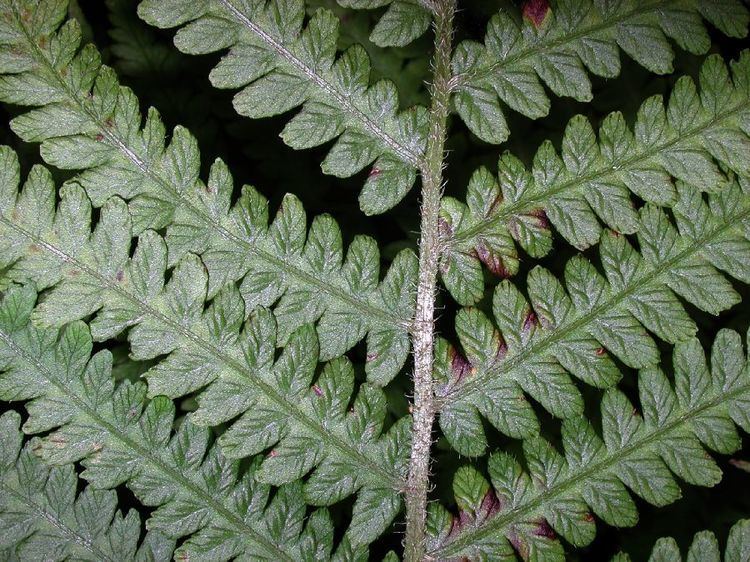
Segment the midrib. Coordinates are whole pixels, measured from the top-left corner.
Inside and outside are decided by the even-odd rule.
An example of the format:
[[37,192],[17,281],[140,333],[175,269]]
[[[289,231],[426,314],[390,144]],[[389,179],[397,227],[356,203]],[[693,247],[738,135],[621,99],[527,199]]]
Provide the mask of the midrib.
[[700,239],[690,241],[686,248],[674,256],[655,267],[636,281],[608,299],[592,308],[587,314],[583,315],[567,325],[555,331],[535,344],[524,349],[516,355],[496,366],[490,366],[485,373],[471,379],[441,400],[443,404],[449,403],[452,398],[463,397],[485,384],[487,380],[494,376],[509,372],[521,365],[527,358],[541,353],[554,344],[565,339],[570,334],[591,322],[607,311],[618,305],[628,297],[643,287],[652,283],[661,275],[682,261],[701,251],[716,238],[739,223],[750,215],[750,206],[741,212],[729,218],[717,229]]
[[19,27],[23,30],[28,44],[64,93],[80,111],[98,127],[102,135],[134,165],[144,175],[163,188],[186,209],[202,222],[218,232],[221,237],[242,246],[247,253],[256,256],[277,270],[286,273],[296,280],[297,284],[303,288],[313,287],[315,292],[326,294],[344,304],[363,312],[396,329],[403,331],[407,329],[409,318],[396,315],[388,310],[374,307],[371,303],[345,292],[326,280],[316,278],[305,271],[265,251],[257,244],[253,244],[229,231],[218,222],[195,206],[166,180],[151,169],[126,143],[101,121],[97,115],[69,87],[33,39],[16,13]]
[[606,458],[581,470],[571,471],[574,475],[549,488],[524,505],[490,519],[488,523],[475,530],[467,532],[451,543],[430,553],[438,560],[460,553],[461,549],[477,541],[501,530],[526,517],[547,502],[561,496],[567,491],[609,469],[619,462],[625,460],[630,454],[658,441],[687,422],[708,410],[749,392],[750,392],[750,382],[726,393],[721,394],[700,407],[685,411],[679,417],[667,424],[650,432],[647,436],[613,453]]

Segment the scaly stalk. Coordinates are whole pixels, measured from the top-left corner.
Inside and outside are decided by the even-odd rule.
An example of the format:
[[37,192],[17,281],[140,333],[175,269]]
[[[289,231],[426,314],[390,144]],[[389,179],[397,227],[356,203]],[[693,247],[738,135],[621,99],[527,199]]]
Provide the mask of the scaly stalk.
[[441,247],[438,221],[442,191],[445,140],[451,88],[451,69],[450,64],[455,0],[434,0],[433,5],[435,42],[433,65],[433,81],[431,91],[430,128],[426,153],[421,168],[422,185],[421,234],[419,250],[419,271],[416,310],[412,334],[414,355],[414,393],[412,443],[406,497],[405,561],[410,562],[422,561],[425,554],[425,538],[427,495],[429,489],[431,436],[435,413],[432,379],[434,336],[434,310],[438,264]]

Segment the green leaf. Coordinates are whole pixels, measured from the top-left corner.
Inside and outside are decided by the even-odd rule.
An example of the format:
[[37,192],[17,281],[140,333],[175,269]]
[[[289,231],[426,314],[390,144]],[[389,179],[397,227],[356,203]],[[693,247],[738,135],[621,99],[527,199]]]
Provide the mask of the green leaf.
[[[542,438],[526,439],[522,445],[529,474],[508,454],[502,451],[491,456],[487,467],[493,487],[485,510],[477,514],[464,506],[475,505],[481,477],[465,467],[458,470],[454,491],[461,514],[454,516],[450,535],[436,535],[434,522],[428,556],[441,559],[465,556],[486,556],[508,551],[508,542],[524,558],[534,559],[534,549],[543,548],[553,559],[563,559],[562,548],[555,538],[555,533],[574,545],[583,547],[594,539],[594,519],[589,510],[614,526],[632,526],[636,520],[635,507],[624,487],[656,507],[674,502],[681,495],[673,474],[690,483],[712,487],[721,477],[721,471],[705,450],[720,452],[739,449],[740,443],[735,439],[725,444],[726,432],[722,425],[747,427],[747,417],[738,414],[750,398],[750,370],[738,333],[723,329],[715,340],[711,354],[711,369],[691,371],[707,361],[696,338],[676,345],[674,353],[674,388],[660,369],[648,368],[639,375],[640,413],[620,390],[607,389],[601,404],[602,423],[601,436],[583,416],[564,420],[562,427],[563,455]],[[718,560],[715,539],[700,533],[692,545],[688,560]],[[739,560],[744,546],[744,524],[730,535],[727,559]],[[671,543],[665,542],[659,548],[663,560],[680,559]]]
[[467,513],[473,517],[482,517],[482,512],[487,509],[487,503],[492,504],[492,500],[487,497],[490,492],[490,487],[486,480],[471,467],[460,467],[454,476],[453,486],[457,507],[461,512]]
[[424,2],[417,0],[393,0],[386,11],[373,29],[369,39],[375,44],[382,47],[399,46],[407,45],[426,32],[431,22],[431,13],[423,6]]
[[446,287],[460,304],[471,305],[481,298],[482,275],[477,268],[483,262],[492,273],[503,278],[517,273],[519,257],[516,244],[533,257],[542,257],[551,250],[551,225],[569,243],[582,251],[598,242],[602,232],[600,222],[619,233],[632,234],[638,230],[638,212],[630,194],[660,206],[676,206],[678,199],[675,181],[696,192],[718,193],[729,180],[714,161],[741,176],[750,174],[750,163],[746,156],[750,148],[750,138],[741,118],[750,106],[750,55],[746,51],[732,66],[732,79],[720,58],[710,57],[701,67],[699,93],[691,78],[685,77],[678,79],[666,109],[658,97],[649,98],[641,107],[632,132],[619,112],[611,114],[603,120],[597,138],[588,120],[582,116],[573,117],[566,128],[560,157],[549,141],[540,147],[529,170],[515,157],[507,153],[501,156],[498,165],[498,183],[485,168],[480,168],[471,178],[465,205],[449,197],[443,198],[441,214],[449,244],[442,258],[441,273]]
[[[206,165],[195,139],[183,126],[167,131],[156,109],[144,110],[91,44],[95,39],[76,0],[0,0],[0,100],[9,104],[10,128],[54,170],[35,165],[32,153],[23,187],[17,155],[0,146],[0,399],[26,410],[0,416],[0,559],[369,560],[368,545],[397,529],[406,504],[407,537],[403,555],[431,560],[564,560],[566,546],[583,547],[595,541],[596,518],[613,527],[635,526],[638,500],[659,507],[676,502],[684,484],[715,486],[723,476],[713,454],[735,455],[750,427],[750,367],[740,335],[721,328],[709,358],[692,311],[722,315],[741,301],[742,285],[750,282],[750,54],[726,65],[716,54],[670,82],[669,101],[652,96],[633,115],[577,116],[534,153],[500,154],[497,171],[482,166],[470,176],[464,201],[442,196],[443,184],[466,173],[461,166],[446,176],[444,141],[456,155],[484,159],[463,145],[505,142],[515,119],[506,119],[504,105],[535,120],[552,109],[550,93],[589,103],[600,81],[620,74],[620,52],[659,75],[673,71],[675,46],[699,56],[714,48],[704,20],[720,33],[741,38],[747,33],[748,9],[738,0],[530,0],[503,4],[478,43],[463,7],[450,0],[144,0],[139,13],[157,27],[174,29],[174,43],[184,53],[222,57],[208,76],[216,87],[234,90],[234,106],[243,116],[282,118],[282,139],[295,150],[327,145],[322,171],[343,178],[362,177],[359,207],[368,216],[396,207],[425,173],[419,264],[409,242],[392,241],[382,263],[377,241],[348,231],[325,213],[309,220],[301,201],[291,194],[270,205],[253,187],[236,185],[221,159]],[[109,0],[112,33],[108,56],[140,91],[143,79],[184,57],[161,48],[173,34],[140,34],[125,4]],[[452,329],[414,320],[417,291],[421,313],[457,310],[434,291],[438,274],[458,307]],[[697,534],[687,560],[719,560],[721,544],[709,533]],[[422,505],[430,477],[417,477],[411,468],[445,469],[427,504],[426,535],[414,505]],[[730,534],[727,559],[745,560],[745,524]],[[431,79],[425,41],[403,48],[424,34],[435,16],[435,51]],[[552,249],[553,232],[582,254],[543,259]],[[654,560],[685,555],[670,538],[657,543]],[[124,493],[148,520],[117,513],[116,499]],[[452,134],[451,109],[465,121],[474,138]],[[414,339],[416,393],[403,373]],[[428,366],[431,388],[420,388],[419,366]]]
[[68,464],[52,467],[47,466],[33,453],[39,445],[36,440],[27,441],[22,448],[23,436],[19,430],[20,416],[12,410],[0,416],[0,450],[3,454],[0,469],[0,547],[21,560],[68,559],[117,562],[122,561],[171,560],[175,542],[157,530],[151,530],[139,541],[142,531],[140,518],[134,508],[124,514],[117,510],[117,494],[111,490],[101,490],[88,486],[78,493],[78,478],[74,465]]
[[729,534],[725,554],[725,562],[738,562],[746,558],[750,552],[750,522],[746,519],[740,521],[732,527]]
[[[281,355],[274,361],[279,323],[285,312],[283,299],[274,317],[266,308],[258,308],[247,321],[244,301],[235,285],[228,285],[208,302],[206,269],[196,256],[188,253],[177,263],[166,283],[167,245],[153,230],[142,233],[130,258],[130,224],[125,203],[114,197],[104,205],[94,232],[85,232],[91,207],[81,188],[73,184],[64,187],[56,214],[49,198],[54,192],[46,172],[38,166],[18,198],[18,207],[11,206],[0,215],[4,245],[1,254],[11,259],[4,270],[10,279],[50,288],[33,313],[37,323],[56,327],[92,315],[90,326],[95,340],[108,341],[127,329],[132,357],[141,361],[161,358],[145,374],[151,396],[164,395],[174,398],[197,392],[198,409],[190,417],[198,426],[228,425],[218,442],[227,458],[233,459],[258,454],[274,446],[254,477],[276,485],[297,480],[324,463],[344,465],[358,475],[346,489],[349,494],[390,486],[398,490],[405,475],[408,443],[396,425],[384,436],[385,399],[381,389],[369,383],[361,385],[351,410],[347,407],[354,389],[354,369],[346,358],[336,358],[315,378],[320,349],[314,326],[305,323],[287,338]],[[383,283],[388,301],[402,303],[411,296],[405,280],[410,271],[396,263]],[[384,357],[371,359],[373,364],[404,360],[409,343],[380,338],[370,346]],[[293,213],[280,222],[274,239],[280,248],[295,246]],[[57,407],[59,411],[41,412],[36,432],[50,428],[48,417],[71,411]],[[354,543],[374,540],[372,523],[364,536],[351,536]],[[5,399],[23,399],[23,390],[13,391]],[[47,206],[45,221],[38,209]],[[378,533],[388,524],[382,521]]]
[[350,536],[356,537],[355,544],[360,543],[367,544],[382,533],[385,528],[390,524],[401,509],[401,500],[398,493],[390,489],[380,489],[374,488],[366,490],[359,494],[355,502],[349,529]]
[[[305,518],[302,484],[296,483],[280,488],[269,503],[270,488],[253,477],[261,465],[259,457],[252,460],[246,470],[222,454],[217,446],[211,444],[209,431],[186,420],[173,432],[175,407],[165,396],[146,402],[144,384],[125,381],[116,387],[111,377],[111,354],[105,350],[91,356],[92,340],[87,326],[79,321],[68,325],[62,332],[37,328],[27,322],[36,297],[31,289],[15,289],[8,292],[0,305],[0,384],[3,400],[33,399],[27,405],[29,420],[23,425],[26,432],[40,431],[42,427],[54,430],[36,443],[33,451],[53,465],[65,465],[73,475],[70,462],[81,460],[85,468],[82,476],[98,489],[109,489],[125,482],[141,502],[154,508],[147,527],[174,539],[186,537],[176,552],[176,557],[223,559],[236,556],[257,557],[273,556],[287,561],[330,556],[332,537],[330,519],[324,510]],[[27,386],[26,396],[11,392],[22,384]]]
[[[316,10],[303,30],[304,4],[301,0],[247,4],[229,0],[204,0],[196,4],[189,0],[167,2],[144,0],[139,7],[139,15],[150,24],[163,28],[183,26],[174,37],[177,48],[189,54],[200,54],[232,48],[228,55],[211,74],[212,83],[219,88],[244,88],[234,96],[234,106],[239,114],[254,118],[278,115],[302,106],[302,110],[281,135],[291,147],[305,148],[322,144],[336,137],[340,137],[323,164],[323,172],[347,178],[377,159],[370,176],[384,173],[389,181],[365,183],[359,204],[366,215],[381,213],[397,204],[412,187],[426,147],[426,108],[414,107],[399,113],[397,92],[391,82],[381,81],[370,85],[370,60],[362,47],[355,45],[336,58],[336,43],[339,21],[328,9]],[[381,45],[404,45],[425,31],[431,21],[428,11],[414,0],[395,0],[372,33],[372,40]],[[346,166],[336,162],[344,154],[357,154],[360,158]],[[389,186],[394,177],[399,179],[399,186]]]
[[387,10],[383,13],[371,33],[368,39],[380,47],[397,46],[405,46],[424,34],[432,21],[431,12],[434,8],[428,0],[336,0],[340,6],[357,10],[371,10],[387,6]]
[[[95,207],[100,207],[115,194],[127,200],[134,235],[149,229],[166,229],[170,266],[187,253],[199,254],[208,271],[208,294],[213,297],[227,284],[242,281],[248,312],[259,305],[272,306],[279,299],[305,299],[310,306],[279,315],[282,342],[302,324],[355,311],[359,318],[358,340],[352,342],[352,332],[339,333],[322,352],[325,358],[337,357],[368,334],[390,333],[397,344],[392,361],[370,367],[371,379],[383,385],[397,374],[408,353],[401,341],[407,337],[404,327],[413,313],[413,302],[385,302],[377,283],[380,258],[377,248],[368,250],[366,260],[354,264],[341,259],[343,252],[338,225],[327,217],[306,236],[304,211],[296,198],[288,196],[269,229],[267,200],[251,187],[244,187],[238,201],[231,206],[233,187],[231,176],[223,162],[216,160],[205,183],[200,177],[200,154],[195,140],[185,128],[176,126],[167,145],[163,123],[155,110],[149,110],[144,125],[137,101],[130,90],[120,86],[112,70],[100,64],[99,55],[91,45],[80,48],[80,35],[74,19],[55,32],[35,27],[19,16],[19,5],[3,3],[0,7],[15,35],[6,47],[28,54],[34,65],[23,73],[0,76],[0,98],[8,101],[15,91],[12,81],[25,76],[40,80],[55,92],[53,99],[19,101],[26,105],[43,105],[15,118],[11,126],[23,139],[41,143],[42,158],[55,167],[80,171],[69,182],[82,186]],[[383,165],[383,177],[390,192],[403,191],[405,175],[399,174],[400,183],[389,180],[404,167],[391,169]],[[416,271],[416,259],[410,253],[395,260],[405,272]],[[419,112],[409,111],[404,117],[407,130],[418,126]],[[368,284],[352,285],[348,279],[366,275]],[[326,238],[326,253],[316,250],[320,237]],[[64,46],[65,58],[56,56],[57,44]],[[55,41],[40,38],[50,32]],[[404,276],[405,288],[414,283]],[[325,319],[326,326],[341,325]],[[70,116],[75,116],[75,127],[71,128]],[[376,246],[370,239],[362,245]],[[180,11],[173,5],[171,15]],[[384,350],[370,350],[371,355]]]
[[[582,412],[582,399],[569,374],[594,387],[609,388],[621,378],[611,355],[634,369],[658,364],[657,346],[649,332],[669,343],[683,342],[696,334],[696,326],[677,296],[714,315],[739,303],[739,296],[722,272],[746,283],[750,277],[750,245],[747,228],[750,205],[745,181],[741,186],[734,182],[710,197],[707,205],[699,193],[678,184],[678,200],[673,207],[677,228],[671,224],[664,211],[650,204],[641,208],[638,230],[639,253],[623,235],[610,231],[602,238],[599,260],[604,276],[583,255],[572,258],[565,267],[564,286],[548,271],[537,266],[526,279],[528,298],[506,279],[496,287],[492,303],[496,328],[480,311],[465,308],[456,317],[456,330],[464,355],[450,346],[436,355],[438,387],[436,391],[441,400],[439,424],[452,446],[465,456],[483,455],[487,443],[478,415],[485,418],[500,431],[515,438],[531,437],[538,431],[538,422],[523,394],[530,396],[556,417],[568,418]],[[718,436],[720,428],[714,425],[707,433]]]
[[[506,7],[490,19],[482,45],[466,40],[457,46],[453,59],[453,74],[459,78],[453,94],[456,107],[485,107],[483,119],[488,120],[493,113],[501,113],[494,121],[498,123],[502,115],[496,97],[513,109],[533,119],[545,116],[550,109],[550,101],[536,76],[557,95],[588,102],[591,98],[591,86],[586,70],[610,79],[620,73],[619,48],[648,70],[660,74],[671,73],[674,54],[666,36],[674,38],[681,47],[695,54],[705,54],[711,46],[701,16],[732,38],[746,36],[750,14],[739,1],[704,2],[700,0],[685,0],[676,4],[667,0],[659,0],[643,4],[628,2],[602,2],[583,0],[556,2],[546,9],[542,20],[518,16]],[[478,126],[474,112],[457,110],[472,131],[487,142],[500,143],[507,139],[508,131],[494,131]]]

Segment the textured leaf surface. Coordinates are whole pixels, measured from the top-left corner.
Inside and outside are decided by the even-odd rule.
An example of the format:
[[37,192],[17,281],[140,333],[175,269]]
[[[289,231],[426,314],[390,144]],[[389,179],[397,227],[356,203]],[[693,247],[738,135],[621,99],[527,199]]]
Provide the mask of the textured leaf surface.
[[14,289],[8,292],[0,306],[0,395],[5,401],[26,400],[29,417],[23,427],[25,433],[50,432],[35,447],[35,452],[52,465],[66,464],[81,459],[85,468],[82,476],[97,488],[112,488],[124,482],[144,505],[155,508],[148,522],[148,527],[174,539],[186,537],[176,553],[177,557],[204,560],[225,560],[235,557],[310,560],[331,556],[333,528],[329,516],[323,508],[306,517],[302,484],[298,482],[280,488],[270,500],[271,487],[254,477],[262,465],[258,457],[244,470],[238,461],[227,458],[211,440],[210,432],[186,419],[173,431],[175,410],[172,402],[163,396],[147,402],[145,384],[125,381],[116,387],[111,377],[112,356],[107,350],[91,355],[93,341],[85,323],[73,322],[62,331],[35,328],[29,321],[36,297],[31,289]]
[[358,9],[369,9],[388,5],[387,9],[380,18],[370,34],[370,40],[377,45],[382,47],[397,46],[405,46],[426,32],[431,22],[429,0],[336,0],[343,6]]
[[533,120],[549,113],[550,101],[541,83],[558,96],[568,96],[582,102],[591,101],[592,95],[588,72],[608,79],[620,74],[620,49],[642,66],[660,75],[671,72],[674,55],[668,38],[690,53],[703,54],[709,50],[711,43],[702,17],[730,37],[746,37],[749,18],[747,9],[737,0],[706,1],[700,0],[616,0],[560,0],[551,2],[526,2],[522,19],[507,9],[499,12],[489,21],[483,44],[466,40],[457,46],[452,63],[458,82],[454,95],[455,109],[473,132],[485,142],[500,143],[507,139],[508,131],[501,102]]
[[[55,18],[29,20],[19,3],[2,0],[0,10],[5,17],[0,42],[23,55],[24,66],[0,77],[0,100],[26,105],[42,105],[12,120],[11,127],[24,141],[41,142],[41,154],[48,163],[62,169],[83,170],[70,181],[83,187],[96,208],[115,195],[127,200],[135,234],[166,227],[170,266],[188,253],[199,254],[208,272],[208,295],[214,297],[224,285],[240,280],[247,311],[276,304],[281,345],[303,324],[319,320],[324,359],[336,357],[367,336],[369,358],[367,370],[371,380],[382,385],[391,380],[403,365],[408,353],[407,326],[413,310],[413,287],[416,276],[416,259],[409,250],[401,253],[381,283],[378,245],[369,237],[355,237],[345,259],[338,225],[327,215],[315,218],[307,231],[307,218],[298,198],[287,196],[270,225],[267,199],[246,185],[238,201],[231,207],[233,183],[225,164],[217,159],[205,184],[200,178],[200,158],[196,141],[183,127],[174,128],[169,144],[165,143],[165,130],[157,111],[150,109],[143,125],[137,101],[130,90],[120,86],[112,70],[100,64],[99,55],[90,44],[79,50],[80,30],[73,19],[56,31],[65,9]],[[47,98],[21,92],[20,84],[43,85]],[[52,0],[44,0],[38,9],[52,10],[57,4]]]
[[91,485],[77,493],[78,477],[72,463],[49,468],[32,452],[38,445],[35,441],[27,442],[22,448],[23,436],[19,430],[20,416],[10,410],[0,417],[0,524],[0,548],[21,560],[79,560],[120,562],[171,561],[175,543],[158,531],[149,531],[139,545],[141,530],[141,519],[133,508],[126,515],[117,510],[117,495],[114,491],[94,489]]
[[733,63],[731,75],[720,58],[712,56],[702,66],[699,79],[700,90],[688,76],[678,79],[666,107],[659,96],[650,98],[641,107],[632,131],[621,113],[612,113],[603,120],[597,136],[587,118],[578,115],[569,122],[562,143],[561,156],[548,141],[537,151],[530,171],[513,155],[506,153],[499,159],[497,179],[485,168],[478,169],[469,182],[466,205],[448,197],[442,201],[442,228],[451,239],[449,249],[442,257],[441,272],[443,282],[456,300],[465,306],[477,302],[483,294],[482,263],[494,275],[504,278],[516,274],[519,266],[518,246],[533,257],[545,256],[552,247],[552,227],[574,247],[584,250],[600,240],[603,225],[621,233],[632,234],[638,229],[638,214],[631,195],[660,206],[673,206],[678,200],[675,181],[682,181],[695,190],[709,193],[721,190],[728,181],[716,163],[741,175],[750,175],[750,130],[747,125],[750,114],[750,53],[744,52],[739,60]]
[[[631,492],[656,507],[672,503],[681,496],[675,477],[692,485],[713,486],[721,479],[721,471],[705,449],[725,454],[742,446],[735,424],[747,431],[750,427],[747,414],[750,397],[750,371],[738,333],[723,329],[714,341],[709,364],[696,338],[677,344],[674,353],[675,379],[674,386],[658,367],[641,370],[638,383],[640,409],[636,409],[622,392],[616,389],[606,390],[601,405],[602,425],[601,434],[583,417],[572,417],[562,422],[562,453],[541,437],[524,440],[523,448],[527,472],[512,455],[500,451],[489,458],[488,471],[492,488],[476,469],[465,467],[457,472],[453,487],[460,513],[453,516],[436,503],[431,510],[429,555],[437,559],[511,557],[514,551],[526,559],[564,560],[564,553],[556,535],[578,547],[591,543],[595,534],[594,514],[612,526],[633,526],[638,518]],[[730,542],[732,552],[741,552],[743,539],[736,535]],[[697,548],[706,549],[703,540]]]
[[[403,496],[410,507],[427,477],[407,478],[407,458],[429,468],[431,448],[444,468],[468,457],[453,475],[454,512],[430,501],[428,553],[419,560],[563,560],[566,548],[591,544],[598,518],[612,526],[634,526],[637,500],[661,507],[680,498],[679,482],[713,487],[722,475],[710,454],[731,455],[743,445],[737,428],[750,429],[750,367],[738,334],[712,328],[742,321],[744,311],[712,321],[738,303],[750,276],[750,54],[728,65],[714,54],[698,67],[690,57],[681,60],[696,77],[676,80],[669,101],[649,97],[635,116],[598,116],[597,105],[571,120],[557,148],[547,141],[528,162],[504,153],[495,172],[481,167],[471,178],[465,204],[449,197],[422,233],[421,272],[413,252],[394,238],[381,259],[377,241],[341,230],[328,214],[308,220],[300,200],[288,194],[271,218],[268,201],[250,186],[237,187],[222,160],[206,167],[194,138],[181,126],[168,132],[156,110],[145,111],[86,41],[95,37],[76,1],[0,0],[0,100],[8,104],[12,130],[57,170],[32,165],[24,185],[14,151],[0,146],[0,400],[25,406],[26,416],[0,416],[0,559],[155,559],[173,555],[179,560],[365,560],[380,534],[399,531]],[[620,51],[656,74],[672,72],[673,45],[699,55],[713,49],[702,20],[729,37],[745,36],[749,13],[739,0],[534,0],[504,3],[482,43],[464,40],[452,54],[454,75],[447,73],[452,23],[438,23],[432,80],[423,40],[408,49],[376,48],[407,45],[448,14],[433,0],[339,0],[233,0],[144,0],[139,14],[160,28],[174,28],[175,45],[187,54],[219,53],[209,79],[218,87],[236,91],[235,109],[252,118],[281,116],[284,141],[296,150],[327,145],[323,171],[339,177],[362,176],[361,208],[370,215],[396,206],[424,170],[434,187],[466,173],[462,166],[443,177],[443,141],[473,162],[476,140],[450,128],[448,100],[480,140],[502,143],[509,134],[505,106],[536,119],[550,111],[549,92],[587,102],[591,97],[590,73],[612,78],[620,73]],[[451,341],[436,340],[433,388],[409,392],[409,378],[393,381],[407,363],[410,333],[420,341],[417,365],[429,364],[435,329],[413,320],[416,288],[432,295],[435,269],[459,306]],[[131,37],[115,16],[112,56],[132,78],[153,62],[131,51],[173,33]],[[703,532],[686,555],[691,561],[720,559],[718,542]],[[583,255],[523,264],[550,254],[554,232]],[[476,37],[473,8],[458,4],[456,37]],[[240,168],[264,176],[277,164],[273,148],[246,148],[264,169]],[[730,536],[727,559],[747,559],[745,525]],[[441,432],[432,436],[431,420],[412,440],[411,412],[434,414]],[[139,506],[148,534],[133,514],[116,513],[115,495]],[[404,105],[433,96],[430,150],[426,151],[427,110]],[[673,540],[656,546],[654,560],[681,558]],[[406,232],[415,218],[400,210],[387,222]],[[639,371],[637,383],[618,386],[623,366]],[[419,310],[455,310],[440,297]],[[700,344],[710,332],[716,343],[708,361]],[[296,184],[312,199],[319,194],[303,179]],[[418,536],[405,539],[406,558],[415,546]],[[51,174],[68,179],[55,188]],[[523,265],[524,279],[510,281]],[[409,507],[407,530],[416,523]]]
[[[116,197],[104,204],[95,231],[88,233],[91,207],[81,187],[72,184],[61,190],[61,200],[55,214],[53,186],[44,169],[37,166],[17,199],[7,184],[0,220],[6,244],[1,254],[10,258],[5,269],[11,280],[51,288],[33,314],[42,325],[58,326],[93,315],[91,329],[95,340],[108,341],[127,329],[132,358],[143,360],[166,356],[146,373],[150,395],[182,396],[203,389],[198,396],[199,408],[190,418],[198,425],[216,426],[237,418],[218,441],[227,458],[243,458],[273,448],[254,475],[258,479],[275,485],[296,481],[316,467],[307,486],[316,488],[319,479],[347,478],[346,485],[325,495],[308,494],[312,504],[331,504],[363,488],[369,495],[376,488],[389,497],[393,506],[378,527],[372,526],[356,540],[369,542],[382,532],[401,506],[398,490],[404,471],[408,426],[401,422],[381,437],[386,402],[382,390],[366,383],[360,387],[350,412],[348,406],[354,387],[354,370],[346,358],[335,359],[315,378],[319,354],[318,337],[309,323],[296,330],[275,362],[277,324],[273,315],[261,307],[245,322],[245,307],[239,291],[233,284],[222,289],[205,309],[207,279],[203,264],[192,254],[185,255],[172,271],[169,282],[165,282],[167,251],[165,241],[152,230],[142,233],[130,258],[131,230],[126,204]],[[359,501],[354,510],[366,509],[366,500]]]
[[432,19],[431,14],[431,0],[336,0],[342,7],[360,10],[370,10],[387,7],[372,30],[369,37],[370,41],[381,47],[398,46],[405,46],[425,33],[429,27]]
[[[305,9],[303,0],[244,2],[236,0],[146,0],[139,5],[139,14],[150,24],[164,28],[182,26],[175,37],[175,45],[184,52],[196,55],[231,48],[211,74],[212,83],[219,88],[243,88],[233,99],[237,113],[253,118],[268,117],[302,107],[280,135],[287,144],[298,149],[316,146],[338,138],[322,165],[323,172],[340,177],[348,177],[373,164],[360,196],[360,207],[367,214],[382,213],[397,204],[412,187],[425,150],[427,110],[417,106],[399,112],[398,94],[393,83],[385,80],[370,84],[370,61],[363,47],[355,44],[335,59],[339,20],[327,9],[318,9],[302,30]],[[373,32],[373,39],[383,44],[405,44],[430,23],[424,9],[410,0],[396,0]]]
[[665,212],[650,204],[639,210],[638,238],[639,253],[624,236],[608,230],[601,239],[599,264],[604,274],[581,255],[570,260],[565,268],[564,285],[548,271],[539,267],[531,271],[526,282],[528,299],[506,279],[496,287],[493,300],[494,324],[476,309],[465,309],[457,314],[456,330],[464,355],[449,345],[442,345],[437,355],[439,384],[437,392],[441,399],[440,426],[453,446],[463,455],[475,456],[484,453],[486,440],[480,414],[502,432],[516,438],[534,436],[538,430],[538,422],[523,393],[528,394],[556,417],[567,418],[582,413],[583,401],[569,374],[588,384],[605,389],[615,384],[621,377],[612,357],[636,369],[660,362],[652,334],[669,343],[682,342],[694,335],[697,328],[678,297],[714,315],[740,302],[740,296],[720,271],[746,283],[750,280],[750,242],[748,238],[750,214],[749,187],[744,179],[741,186],[736,182],[711,195],[707,205],[697,191],[677,184],[678,199],[673,208],[677,228],[671,224]]

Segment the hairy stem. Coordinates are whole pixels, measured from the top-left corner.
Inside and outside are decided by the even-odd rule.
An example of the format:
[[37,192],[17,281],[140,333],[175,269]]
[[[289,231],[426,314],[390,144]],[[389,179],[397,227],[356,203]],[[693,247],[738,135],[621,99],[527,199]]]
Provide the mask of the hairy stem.
[[432,103],[430,111],[430,128],[424,164],[421,168],[422,184],[421,233],[419,253],[419,272],[416,309],[413,330],[414,368],[414,394],[412,444],[406,495],[406,515],[405,558],[406,562],[416,562],[423,559],[425,552],[425,529],[432,427],[435,415],[432,381],[434,331],[434,309],[438,263],[441,244],[438,223],[443,178],[444,150],[451,84],[451,70],[450,65],[453,17],[455,9],[455,0],[436,0],[433,5],[434,13],[435,48],[433,63]]

